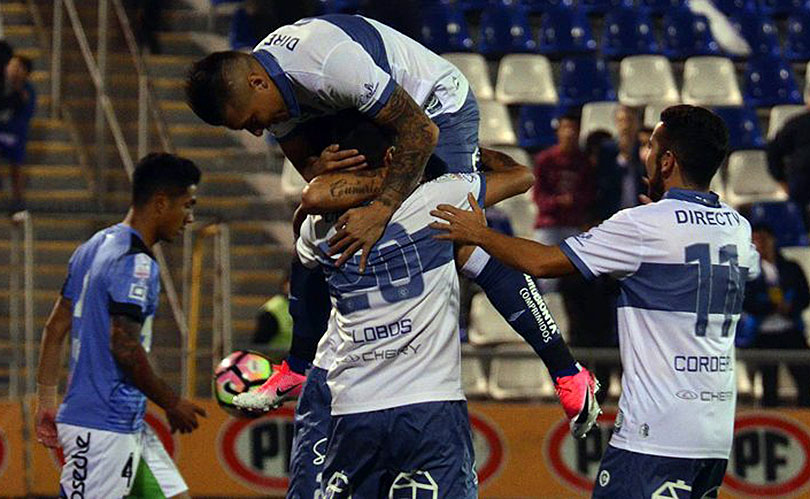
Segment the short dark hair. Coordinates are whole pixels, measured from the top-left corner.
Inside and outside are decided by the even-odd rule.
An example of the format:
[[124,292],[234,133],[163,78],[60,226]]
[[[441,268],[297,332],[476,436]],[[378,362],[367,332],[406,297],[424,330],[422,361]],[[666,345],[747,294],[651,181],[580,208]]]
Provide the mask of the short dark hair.
[[26,70],[29,74],[33,71],[33,60],[28,57],[18,54],[16,54],[11,57],[18,59],[22,65]]
[[610,132],[604,129],[598,129],[589,133],[586,139],[584,151],[588,155],[598,153],[601,147],[603,142],[612,140],[613,136]]
[[660,139],[663,147],[673,152],[687,181],[700,188],[707,188],[716,172],[723,163],[728,152],[728,131],[724,120],[708,109],[702,107],[687,105],[674,105],[663,110],[660,117],[664,127],[664,133]]
[[206,123],[216,126],[223,126],[225,119],[225,106],[232,95],[232,90],[225,75],[238,60],[247,55],[236,51],[222,51],[213,53],[193,63],[186,76],[185,88],[186,102],[195,114]]
[[340,144],[340,149],[356,149],[366,157],[366,161],[371,168],[383,167],[385,154],[393,143],[393,138],[390,133],[381,128],[365,116],[354,110],[347,110],[337,114],[334,121],[334,143]]
[[150,200],[156,193],[163,192],[173,197],[184,194],[189,186],[199,183],[201,176],[200,170],[191,160],[167,153],[150,153],[139,161],[133,174],[132,185],[132,206],[142,206]]
[[577,126],[580,126],[581,120],[581,112],[576,108],[570,108],[564,110],[557,115],[556,121],[557,123],[555,128],[558,128],[562,121],[566,120],[575,122]]

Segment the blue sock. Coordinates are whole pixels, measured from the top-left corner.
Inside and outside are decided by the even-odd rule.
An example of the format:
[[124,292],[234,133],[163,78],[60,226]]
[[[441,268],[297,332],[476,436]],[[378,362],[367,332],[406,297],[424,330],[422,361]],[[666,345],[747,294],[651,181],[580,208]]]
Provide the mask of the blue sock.
[[[553,378],[575,374],[579,371],[573,356],[562,338],[557,325],[550,313],[533,277],[508,267],[481,251],[476,257],[481,258],[482,254],[490,258],[473,279],[484,291],[491,303],[513,328],[534,350],[542,359]],[[474,266],[465,265],[465,270]]]
[[295,257],[292,263],[290,277],[290,299],[289,312],[293,319],[293,337],[287,361],[291,370],[303,375],[314,359],[319,341],[327,329],[331,306],[328,289],[324,274],[321,268],[308,269]]

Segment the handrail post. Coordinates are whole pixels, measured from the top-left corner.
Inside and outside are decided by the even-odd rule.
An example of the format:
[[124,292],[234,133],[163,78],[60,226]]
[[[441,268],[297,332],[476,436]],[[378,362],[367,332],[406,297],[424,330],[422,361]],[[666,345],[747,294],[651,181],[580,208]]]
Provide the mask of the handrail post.
[[141,158],[145,156],[149,149],[148,104],[148,77],[144,72],[138,75],[138,157]]
[[35,369],[36,362],[35,357],[35,351],[36,343],[34,327],[34,270],[33,233],[32,220],[28,210],[15,214],[22,219],[23,239],[23,270],[24,279],[23,283],[24,293],[25,362],[26,368],[26,395],[35,393],[36,380]]
[[57,120],[60,116],[61,98],[61,73],[62,49],[63,27],[63,15],[62,10],[63,0],[54,0],[53,17],[53,30],[51,60],[51,117]]
[[217,353],[220,358],[231,352],[232,348],[232,328],[231,305],[231,268],[230,245],[230,226],[222,222],[218,236],[218,241],[221,246],[222,277],[221,282],[222,289],[221,293],[222,301],[222,342],[221,351]]
[[218,360],[223,357],[222,353],[223,327],[222,278],[223,262],[222,248],[220,242],[222,224],[219,224],[213,239],[213,257],[214,263],[213,283],[212,331],[211,350],[212,370],[218,365]]
[[21,275],[21,267],[20,263],[21,253],[20,228],[13,220],[10,228],[9,281],[9,325],[11,345],[11,355],[9,389],[9,396],[14,399],[20,395],[20,373],[22,365],[20,351],[21,340],[20,313]]
[[106,94],[108,77],[107,65],[109,12],[108,5],[108,0],[99,0],[98,8],[97,47],[97,62],[100,79],[97,91],[95,118],[96,161],[95,163],[97,192],[96,201],[98,208],[103,208],[107,182],[105,173],[107,161],[106,146],[106,132],[104,112],[102,105],[103,98]]

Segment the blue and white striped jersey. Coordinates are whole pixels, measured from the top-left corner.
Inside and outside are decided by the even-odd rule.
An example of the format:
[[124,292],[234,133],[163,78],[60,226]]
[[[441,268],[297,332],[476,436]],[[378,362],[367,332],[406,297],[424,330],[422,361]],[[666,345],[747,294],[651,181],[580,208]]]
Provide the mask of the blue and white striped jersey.
[[439,232],[427,226],[435,220],[429,213],[438,203],[451,204],[460,208],[469,208],[467,194],[473,192],[483,203],[486,179],[481,174],[448,174],[419,186],[395,212],[382,237],[371,251],[365,273],[359,274],[359,254],[338,269],[333,265],[338,256],[328,257],[328,239],[334,234],[333,219],[321,216],[309,216],[302,226],[296,249],[303,264],[310,267],[322,265],[326,274],[334,310],[328,333],[319,345],[317,365],[328,370],[327,382],[332,395],[332,415],[338,415],[372,411],[418,403],[464,399],[460,376],[460,344],[458,334],[459,297],[452,243],[432,238]]
[[141,342],[145,350],[149,351],[152,338],[152,320],[157,308],[160,288],[158,264],[136,230],[124,224],[118,224],[98,232],[75,251],[70,260],[68,276],[62,290],[63,297],[72,301],[72,314],[70,371],[66,395],[57,415],[57,422],[121,433],[134,433],[142,428],[147,398],[127,379],[115,361],[110,348],[111,314],[127,315],[142,323]]
[[277,138],[291,136],[297,125],[316,117],[333,114],[344,109],[355,109],[373,118],[387,102],[396,84],[400,85],[430,117],[458,111],[464,103],[469,90],[469,83],[460,71],[452,64],[415,41],[387,26],[374,20],[354,15],[332,14],[300,20],[292,25],[282,26],[269,35],[254,48],[253,55],[263,66],[278,87],[291,115],[291,119],[268,128]]
[[759,256],[752,244],[750,225],[738,212],[719,202],[717,194],[671,189],[660,202],[621,211],[597,227],[563,242],[560,247],[586,278],[609,274],[619,279],[618,324],[623,373],[621,399],[611,446],[641,453],[684,458],[728,458],[731,446],[736,398],[734,336],[742,305],[745,282],[759,275]]

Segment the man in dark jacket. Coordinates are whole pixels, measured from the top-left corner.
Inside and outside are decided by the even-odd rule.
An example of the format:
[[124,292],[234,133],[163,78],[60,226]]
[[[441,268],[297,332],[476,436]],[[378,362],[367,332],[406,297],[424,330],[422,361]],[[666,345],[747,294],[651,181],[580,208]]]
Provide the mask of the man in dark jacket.
[[[743,307],[747,315],[742,326],[743,336],[753,336],[750,347],[765,349],[808,349],[804,333],[804,324],[801,316],[802,312],[810,303],[810,293],[804,273],[797,263],[786,259],[778,252],[772,230],[767,225],[756,225],[752,230],[752,239],[761,257],[761,276],[747,285]],[[778,406],[778,365],[774,363],[762,363],[756,367],[762,373],[763,387],[762,406]],[[803,406],[810,406],[810,366],[797,364],[788,366],[795,381],[798,392],[798,405]]]
[[768,145],[767,151],[768,161],[768,167],[771,174],[787,191],[791,199],[801,207],[806,226],[810,219],[807,209],[810,202],[810,139],[810,107],[805,111],[789,119]]

